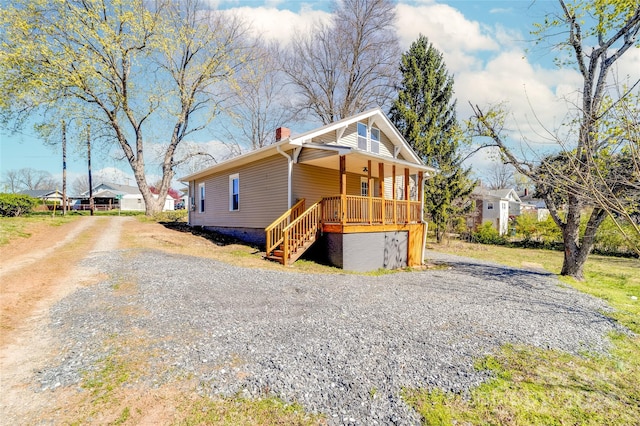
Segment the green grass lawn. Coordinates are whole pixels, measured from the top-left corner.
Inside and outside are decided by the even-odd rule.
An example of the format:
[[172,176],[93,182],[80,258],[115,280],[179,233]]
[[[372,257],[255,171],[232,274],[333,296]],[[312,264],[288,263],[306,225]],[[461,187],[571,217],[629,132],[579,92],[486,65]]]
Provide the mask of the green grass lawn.
[[[592,425],[624,425],[639,424],[640,414],[640,336],[615,335],[611,337],[613,348],[608,355],[587,354],[576,356],[553,350],[546,350],[525,346],[506,346],[492,356],[477,361],[476,368],[493,372],[495,378],[475,389],[467,396],[444,393],[436,389],[407,389],[404,397],[421,415],[425,424],[563,425],[567,424]],[[591,256],[585,267],[585,281],[581,282],[562,277],[562,281],[582,291],[606,300],[615,311],[606,314],[640,335],[640,260],[599,256]],[[429,245],[430,249],[499,262],[509,266],[540,265],[551,272],[559,273],[562,262],[562,252],[487,246],[454,242],[442,245]]]

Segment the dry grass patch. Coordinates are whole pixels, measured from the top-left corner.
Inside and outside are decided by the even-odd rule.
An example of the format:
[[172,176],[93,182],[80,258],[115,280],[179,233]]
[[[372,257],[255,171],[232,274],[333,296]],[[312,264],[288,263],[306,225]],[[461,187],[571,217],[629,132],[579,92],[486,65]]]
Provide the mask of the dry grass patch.
[[[80,277],[70,277],[74,267],[90,250],[100,232],[100,223],[96,222],[71,243],[64,246],[49,255],[30,264],[3,275],[0,286],[2,297],[0,301],[0,328],[2,332],[2,345],[9,338],[8,333],[24,322],[32,313],[34,309],[41,301],[56,297],[58,293],[77,284],[76,282],[64,282],[68,279],[72,279],[82,282]],[[35,252],[42,247],[47,247],[62,237],[71,224],[66,224],[61,227],[51,228],[49,223],[36,222],[33,226],[25,226],[35,233],[33,237],[26,240],[15,240],[3,248],[3,257],[0,264],[9,265],[15,259],[30,251]],[[97,277],[87,277],[94,282]],[[83,285],[89,283],[82,281]]]
[[165,225],[147,220],[131,220],[124,225],[123,244],[125,248],[158,249],[169,253],[208,258],[230,264],[235,266],[292,272],[315,273],[336,273],[345,274],[344,270],[300,259],[290,267],[285,267],[278,263],[266,260],[264,251],[231,238],[190,228],[186,224],[174,223]]

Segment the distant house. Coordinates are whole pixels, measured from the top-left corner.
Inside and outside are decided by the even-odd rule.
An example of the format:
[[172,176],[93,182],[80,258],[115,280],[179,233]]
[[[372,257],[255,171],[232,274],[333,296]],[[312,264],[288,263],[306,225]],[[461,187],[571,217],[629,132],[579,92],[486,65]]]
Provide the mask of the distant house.
[[515,190],[510,188],[492,190],[481,187],[476,187],[470,196],[475,200],[477,209],[475,227],[479,226],[483,223],[488,221],[492,223],[493,227],[502,235],[506,234],[509,229],[509,220],[523,213],[523,208],[522,202]]
[[523,211],[528,213],[535,214],[538,221],[542,221],[546,220],[549,215],[549,211],[544,200],[539,198],[535,198],[528,189],[525,189],[519,196],[522,202]]
[[31,196],[31,197],[40,199],[44,201],[57,201],[61,204],[63,196],[62,192],[56,189],[42,189],[40,190],[24,190],[18,193],[21,194]]
[[[119,209],[123,211],[145,211],[146,205],[138,187],[111,183],[101,183],[93,187],[93,191],[94,204],[98,210],[102,210]],[[86,208],[89,204],[89,191],[84,191],[78,198],[80,208]],[[174,210],[175,206],[175,200],[168,194],[162,211]]]
[[436,171],[426,166],[380,109],[373,109],[293,137],[289,129],[279,128],[276,132],[276,143],[218,164],[180,179],[189,185],[189,224],[214,230],[265,246],[267,257],[285,264],[294,263],[309,247],[315,257],[345,269],[360,271],[422,265],[426,224],[423,219],[423,182]]

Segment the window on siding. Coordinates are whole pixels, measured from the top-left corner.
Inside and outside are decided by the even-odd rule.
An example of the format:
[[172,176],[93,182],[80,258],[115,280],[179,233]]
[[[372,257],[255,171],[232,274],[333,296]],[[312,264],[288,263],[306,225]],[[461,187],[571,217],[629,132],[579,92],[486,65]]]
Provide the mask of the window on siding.
[[487,210],[492,210],[494,207],[492,202],[488,202],[487,205]]
[[230,203],[229,207],[230,211],[235,211],[239,210],[239,174],[229,175],[229,185]]
[[358,148],[362,150],[367,150],[367,126],[363,123],[358,122],[357,124],[358,138]]
[[205,211],[205,184],[200,182],[199,187],[199,213],[204,213]]
[[380,130],[372,127],[371,130],[371,152],[374,153],[379,153],[380,147]]
[[361,196],[368,196],[368,178],[366,177],[361,177]]

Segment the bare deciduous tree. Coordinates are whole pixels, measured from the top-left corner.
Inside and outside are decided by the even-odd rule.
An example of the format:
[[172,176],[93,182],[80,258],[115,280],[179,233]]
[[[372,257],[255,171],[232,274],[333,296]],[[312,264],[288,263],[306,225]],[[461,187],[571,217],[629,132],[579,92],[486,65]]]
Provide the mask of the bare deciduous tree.
[[76,177],[73,181],[71,187],[72,187],[73,195],[79,195],[84,193],[88,191],[89,189],[89,182],[88,175],[83,175]]
[[[102,0],[17,0],[0,11],[3,34],[3,59],[0,63],[0,108],[8,120],[15,120],[21,116],[44,117],[46,112],[90,120],[96,129],[119,147],[130,166],[146,205],[147,215],[159,211],[181,159],[176,157],[176,150],[184,139],[206,127],[221,109],[218,87],[232,80],[235,70],[244,63],[242,52],[245,27],[238,19],[206,9],[196,0],[148,2],[144,0],[121,2]],[[146,155],[151,141],[164,147],[160,162],[162,181],[157,199],[151,192],[146,177]]]
[[514,167],[509,164],[502,163],[498,163],[488,172],[487,179],[487,184],[489,188],[494,190],[499,189],[510,188],[515,186],[514,172]]
[[229,124],[223,124],[225,140],[230,144],[231,152],[237,155],[247,150],[255,150],[275,142],[275,130],[291,121],[293,117],[288,107],[290,95],[285,91],[286,80],[282,70],[280,47],[276,44],[264,45],[258,43],[253,50],[252,66],[246,67],[237,74],[233,88],[233,95],[229,100],[225,112],[229,119]]
[[7,170],[4,174],[3,184],[7,187],[10,192],[14,193],[26,190],[54,190],[60,187],[60,185],[48,171],[38,170],[31,168],[23,168],[16,170]]
[[296,35],[287,53],[284,69],[297,92],[296,111],[311,111],[322,123],[327,124],[375,106],[387,106],[398,78],[398,65],[400,58],[400,50],[394,26],[395,18],[395,4],[389,0],[343,0],[334,4],[333,15],[329,24],[317,23],[310,33]]
[[20,191],[19,186],[19,177],[18,170],[8,170],[3,173],[4,174],[2,181],[3,187],[3,191],[9,192],[11,193],[15,193]]
[[[629,214],[627,199],[637,199],[638,173],[633,171],[638,161],[634,154],[637,145],[632,137],[620,137],[620,134],[631,134],[637,123],[615,120],[615,113],[621,105],[629,104],[634,88],[638,87],[640,80],[635,76],[626,90],[619,90],[620,84],[612,84],[611,67],[634,46],[639,46],[637,37],[640,32],[640,4],[623,0],[569,3],[559,0],[560,13],[549,17],[537,29],[541,40],[557,36],[559,27],[565,29],[566,37],[555,46],[571,55],[561,57],[560,65],[571,64],[577,68],[582,78],[581,98],[579,105],[568,103],[569,117],[568,122],[576,126],[563,136],[553,132],[549,133],[558,140],[560,154],[549,157],[539,165],[516,156],[509,147],[502,133],[504,111],[484,111],[473,105],[475,133],[491,138],[505,156],[519,171],[533,180],[544,197],[552,217],[562,231],[564,246],[564,260],[561,274],[583,279],[584,264],[593,247],[596,232],[607,214]],[[586,229],[581,233],[581,219],[585,215]]]

